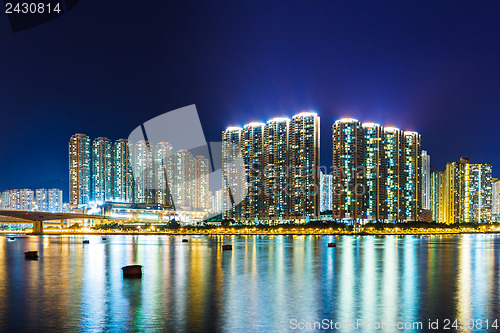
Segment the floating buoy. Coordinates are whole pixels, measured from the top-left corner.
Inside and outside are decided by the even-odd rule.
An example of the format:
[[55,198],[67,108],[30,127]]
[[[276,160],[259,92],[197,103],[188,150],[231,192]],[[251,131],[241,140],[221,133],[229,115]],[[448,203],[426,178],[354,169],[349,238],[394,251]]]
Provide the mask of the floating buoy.
[[188,239],[182,239],[182,242],[188,242]]
[[232,250],[232,245],[223,245],[222,248],[224,250]]
[[336,243],[328,243],[328,247],[336,247]]
[[14,237],[10,237],[10,238],[8,239],[12,241],[16,239]]
[[89,240],[83,240],[83,244],[89,244]]
[[24,253],[25,255],[25,259],[35,260],[38,259],[38,251],[28,251]]
[[102,237],[102,240],[107,240],[107,238],[106,237]]
[[142,266],[140,265],[128,265],[130,266],[126,266],[122,267],[123,275],[124,278],[138,278],[142,277]]

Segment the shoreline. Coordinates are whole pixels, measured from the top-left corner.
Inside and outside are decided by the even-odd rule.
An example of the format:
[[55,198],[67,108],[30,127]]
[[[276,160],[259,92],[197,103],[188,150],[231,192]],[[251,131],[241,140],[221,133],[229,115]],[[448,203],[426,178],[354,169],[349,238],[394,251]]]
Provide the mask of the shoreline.
[[469,230],[456,230],[434,231],[415,231],[375,232],[365,231],[361,232],[341,231],[296,231],[292,232],[282,231],[264,231],[260,232],[256,231],[237,232],[224,230],[212,231],[206,231],[180,230],[163,232],[155,231],[148,232],[106,231],[68,231],[46,230],[43,235],[37,235],[30,232],[18,231],[0,231],[0,235],[19,234],[27,236],[60,235],[149,235],[160,236],[158,235],[171,236],[392,236],[409,236],[407,235],[420,236],[451,235],[492,234],[500,234],[500,230],[496,231],[488,230],[481,231]]

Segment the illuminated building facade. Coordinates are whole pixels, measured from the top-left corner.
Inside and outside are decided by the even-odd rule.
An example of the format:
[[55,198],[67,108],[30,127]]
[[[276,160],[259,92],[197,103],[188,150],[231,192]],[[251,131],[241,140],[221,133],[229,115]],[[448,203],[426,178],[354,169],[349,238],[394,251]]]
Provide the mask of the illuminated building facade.
[[333,175],[328,174],[324,174],[322,171],[320,174],[320,213],[326,212],[332,210],[332,202],[333,186],[332,188]]
[[265,215],[263,207],[264,201],[264,195],[262,190],[263,186],[263,137],[264,123],[253,122],[244,126],[241,132],[240,141],[241,149],[246,175],[246,179],[248,186],[248,193],[241,203],[241,211],[240,219],[247,222],[263,220]]
[[385,127],[372,123],[363,123],[351,118],[345,118],[335,122],[332,127],[333,155],[333,218],[349,223],[363,223],[371,221],[387,222],[418,221],[422,210],[422,159],[421,136],[415,132],[405,132],[393,127]]
[[91,201],[104,202],[113,199],[112,182],[113,164],[112,143],[108,138],[102,137],[92,140],[91,183]]
[[302,112],[293,116],[290,122],[289,129],[289,163],[290,167],[289,176],[289,197],[290,203],[288,213],[288,218],[299,223],[304,223],[310,220],[319,218],[320,213],[319,209],[320,179],[320,118],[316,113],[310,112]]
[[240,143],[241,139],[241,132],[242,128],[238,127],[228,127],[222,134],[222,189],[222,210],[224,218],[238,220],[241,216],[241,202],[246,195],[246,177],[244,170],[243,160],[237,157],[242,157],[241,147]]
[[430,157],[427,152],[428,151],[423,150],[422,153],[422,208],[426,210],[431,210],[431,172]]
[[52,189],[48,189],[47,192],[47,199],[48,201],[47,206],[48,210],[46,210],[53,213],[62,212],[63,210],[63,191],[59,189],[54,188]]
[[133,172],[135,185],[134,194],[134,202],[149,204],[154,202],[154,193],[153,154],[152,149],[148,141],[142,140],[135,143],[129,143],[129,147],[131,159],[131,163]]
[[209,211],[209,170],[210,172],[209,160],[203,156],[199,155],[194,158],[194,196],[193,209],[200,211]]
[[[223,211],[224,217],[247,223],[276,223],[288,221],[303,223],[311,219],[319,218],[320,177],[319,172],[319,118],[315,113],[303,112],[289,118],[275,118],[265,123],[249,123],[242,128],[229,126],[222,134],[222,174],[224,187],[223,200]],[[243,166],[238,165],[237,155],[242,155]],[[241,177],[241,170],[246,174]]]
[[41,211],[45,212],[49,211],[48,208],[48,194],[47,189],[36,189],[35,192],[35,201],[34,210],[37,211]]
[[359,220],[365,218],[365,204],[364,200],[365,182],[365,143],[363,127],[361,123],[355,119],[349,119],[337,120],[333,125],[332,130],[333,134],[332,138],[333,142],[333,199],[332,214],[334,218],[339,219]]
[[89,137],[84,134],[75,134],[70,138],[69,147],[69,203],[72,205],[77,205],[86,204],[90,201],[91,189],[91,156],[90,141]]
[[445,176],[445,188],[442,200],[444,207],[444,222],[449,224],[460,223],[490,223],[492,219],[492,165],[489,163],[475,164],[471,164],[468,158],[462,157],[459,162],[448,163],[446,167]]
[[264,211],[267,220],[277,220],[286,218],[288,211],[288,199],[286,186],[288,183],[289,160],[288,151],[288,142],[289,122],[289,118],[273,118],[266,123],[264,127],[263,154],[264,165],[263,170]]
[[492,186],[492,222],[498,223],[500,220],[500,182],[496,177],[493,181]]
[[113,200],[120,202],[134,202],[134,187],[135,189],[134,179],[132,171],[132,166],[130,161],[129,144],[128,139],[119,139],[114,143],[113,150]]
[[430,208],[432,212],[432,221],[439,223],[446,223],[445,216],[444,194],[445,192],[445,171],[435,170],[431,170],[431,185]]
[[154,148],[154,180],[155,184],[154,188],[155,192],[155,202],[163,205],[166,207],[173,207],[173,203],[170,196],[169,180],[173,178],[173,169],[172,165],[173,151],[173,147],[169,143],[161,142],[156,144]]

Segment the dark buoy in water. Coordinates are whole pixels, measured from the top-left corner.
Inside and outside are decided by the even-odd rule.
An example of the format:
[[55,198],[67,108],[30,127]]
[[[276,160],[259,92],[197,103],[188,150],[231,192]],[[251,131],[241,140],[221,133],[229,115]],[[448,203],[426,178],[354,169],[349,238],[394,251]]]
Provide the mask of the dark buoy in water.
[[336,243],[328,243],[328,247],[336,247]]
[[128,265],[130,266],[126,266],[122,267],[123,275],[124,278],[138,278],[142,277],[142,266],[140,265]]
[[28,251],[24,253],[25,255],[25,259],[36,260],[38,259],[38,251]]
[[83,244],[89,244],[89,240],[83,240]]
[[102,237],[102,240],[107,240],[107,238],[106,237]]
[[188,239],[182,239],[182,242],[188,242]]
[[14,237],[10,237],[10,238],[8,239],[12,241],[16,239]]
[[232,245],[223,245],[222,248],[224,250],[232,250]]

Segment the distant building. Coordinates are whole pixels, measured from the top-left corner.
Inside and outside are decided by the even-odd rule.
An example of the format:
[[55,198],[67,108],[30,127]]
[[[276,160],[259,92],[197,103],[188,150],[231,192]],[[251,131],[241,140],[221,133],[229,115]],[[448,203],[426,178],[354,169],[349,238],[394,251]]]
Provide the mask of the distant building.
[[321,171],[320,178],[320,212],[332,211],[332,201],[333,189],[332,187],[333,175],[327,174],[323,174]]
[[493,200],[492,177],[492,163],[471,164],[468,158],[462,157],[459,162],[448,163],[445,172],[433,171],[433,186],[432,205],[433,217],[437,222],[450,224],[459,223],[490,223],[492,220]]
[[34,210],[39,211],[45,212],[49,211],[48,208],[48,194],[47,189],[36,189],[35,192],[35,203]]
[[431,210],[431,172],[430,157],[424,149],[422,152],[422,208],[426,210]]
[[63,191],[59,189],[48,189],[47,192],[48,202],[47,206],[48,210],[47,211],[54,213],[62,212],[63,210]]
[[133,202],[135,197],[134,193],[135,187],[134,179],[132,169],[132,165],[130,160],[129,143],[127,139],[118,139],[113,146],[113,168],[112,166],[113,174],[113,201],[124,202]]
[[492,221],[496,223],[500,222],[500,181],[496,178],[495,178],[492,183]]

